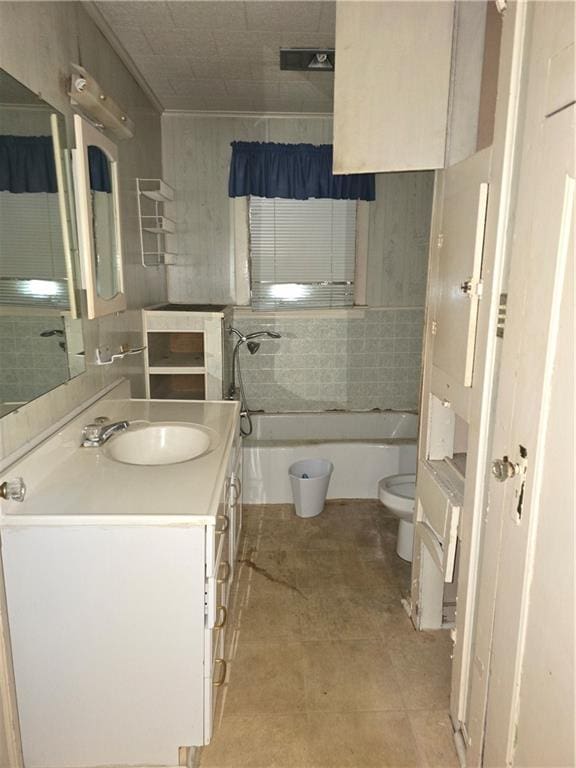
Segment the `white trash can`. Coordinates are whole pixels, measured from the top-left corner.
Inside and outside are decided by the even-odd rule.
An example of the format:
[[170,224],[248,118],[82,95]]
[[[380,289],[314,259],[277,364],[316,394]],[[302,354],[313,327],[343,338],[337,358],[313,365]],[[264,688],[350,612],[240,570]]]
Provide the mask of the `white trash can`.
[[296,462],[289,467],[289,474],[296,512],[299,517],[306,518],[317,516],[322,512],[324,505],[333,468],[332,462],[324,459],[307,459]]

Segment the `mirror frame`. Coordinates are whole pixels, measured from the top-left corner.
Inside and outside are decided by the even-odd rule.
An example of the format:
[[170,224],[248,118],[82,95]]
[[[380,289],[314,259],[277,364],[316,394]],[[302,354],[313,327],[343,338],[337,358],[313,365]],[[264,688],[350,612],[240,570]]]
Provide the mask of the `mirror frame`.
[[[73,152],[75,176],[75,185],[79,246],[83,286],[86,291],[87,307],[87,317],[91,319],[125,310],[127,305],[124,284],[119,198],[118,155],[117,146],[80,115],[74,114],[74,127],[76,142],[76,148]],[[88,159],[88,145],[97,146],[106,154],[110,161],[114,212],[115,238],[116,243],[115,264],[118,292],[111,299],[104,299],[98,295],[91,207],[90,181]]]

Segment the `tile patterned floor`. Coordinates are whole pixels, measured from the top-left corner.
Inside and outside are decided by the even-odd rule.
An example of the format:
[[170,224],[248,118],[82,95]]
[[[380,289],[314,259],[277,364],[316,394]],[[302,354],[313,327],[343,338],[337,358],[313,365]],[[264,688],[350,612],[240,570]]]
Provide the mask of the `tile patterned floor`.
[[448,716],[450,645],[448,632],[416,633],[401,605],[401,597],[409,592],[410,568],[395,553],[396,522],[377,501],[329,501],[320,517],[304,520],[297,518],[291,505],[246,506],[240,568],[230,626],[234,648],[213,742],[200,753],[200,768],[447,768],[458,766]]

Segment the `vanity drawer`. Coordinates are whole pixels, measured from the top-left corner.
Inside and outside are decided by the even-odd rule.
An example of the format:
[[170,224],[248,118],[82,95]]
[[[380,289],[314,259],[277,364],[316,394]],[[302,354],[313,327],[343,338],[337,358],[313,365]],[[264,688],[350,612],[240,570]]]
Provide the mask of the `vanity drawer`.
[[217,609],[219,605],[227,606],[228,589],[232,573],[232,569],[229,559],[229,553],[230,547],[228,530],[224,533],[218,534],[211,533],[215,539],[215,544],[217,552],[214,562],[210,567],[211,572],[206,579],[205,595],[206,617],[206,627],[211,630],[218,622]]
[[217,660],[222,660],[224,656],[225,640],[225,633],[223,629],[207,629],[205,633],[205,651],[204,676],[214,680],[215,673],[217,681],[220,675],[217,668],[220,664]]
[[206,658],[204,685],[204,744],[208,744],[211,740],[214,724],[217,719],[217,711],[222,699],[222,694],[227,678],[228,669],[224,654],[224,638],[221,630],[207,630],[212,636],[207,646],[211,648],[210,661],[208,666],[208,652]]
[[230,549],[230,560],[232,567],[233,575],[236,568],[236,561],[241,533],[242,525],[242,455],[239,451],[230,479],[230,485],[228,495],[228,512],[230,519],[230,535],[229,539]]
[[222,501],[220,507],[215,526],[206,526],[206,575],[208,578],[214,575],[218,569],[221,561],[228,559],[229,539],[232,529],[230,513],[227,502]]

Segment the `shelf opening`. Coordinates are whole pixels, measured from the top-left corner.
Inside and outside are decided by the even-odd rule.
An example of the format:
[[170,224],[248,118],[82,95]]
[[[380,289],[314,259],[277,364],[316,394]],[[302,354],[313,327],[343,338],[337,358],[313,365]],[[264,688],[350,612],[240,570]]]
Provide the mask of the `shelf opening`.
[[155,399],[198,400],[205,400],[205,376],[202,374],[150,374],[150,398]]

